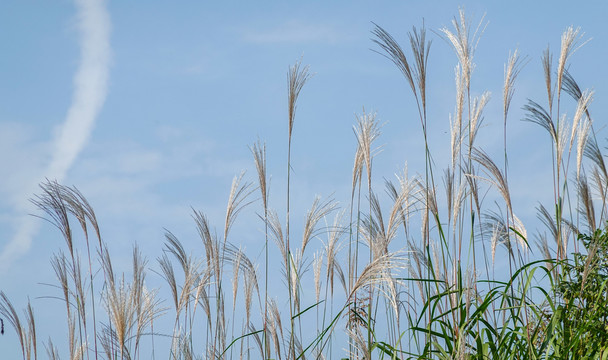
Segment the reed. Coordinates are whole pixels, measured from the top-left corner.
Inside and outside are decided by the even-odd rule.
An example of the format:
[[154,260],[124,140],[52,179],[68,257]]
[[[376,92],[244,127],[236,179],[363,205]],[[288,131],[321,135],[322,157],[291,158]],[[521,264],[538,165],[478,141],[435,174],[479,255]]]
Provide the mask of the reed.
[[[271,197],[266,144],[259,140],[251,146],[257,188],[244,171],[235,177],[227,194],[226,213],[217,228],[202,211],[194,210],[192,216],[201,244],[191,249],[168,229],[161,255],[150,265],[137,245],[133,247],[130,271],[116,271],[109,245],[103,237],[93,208],[79,190],[50,180],[43,183],[34,203],[62,235],[65,246],[50,258],[57,280],[52,297],[64,305],[67,335],[64,348],[50,338],[46,347],[47,357],[57,360],[65,347],[69,359],[140,359],[161,353],[170,359],[320,359],[342,357],[353,359],[472,359],[606,358],[608,349],[606,300],[608,251],[608,171],[591,115],[594,92],[582,89],[568,70],[572,56],[586,42],[581,31],[570,27],[563,33],[556,65],[548,48],[541,56],[545,93],[542,100],[529,99],[523,106],[525,119],[549,133],[552,203],[538,205],[538,221],[543,228],[532,230],[530,219],[521,219],[514,199],[518,189],[510,187],[512,177],[529,175],[510,172],[507,132],[518,82],[528,60],[515,49],[506,58],[499,119],[502,123],[502,152],[498,161],[479,145],[485,116],[490,110],[491,94],[475,86],[475,53],[486,25],[483,19],[476,24],[461,9],[450,25],[436,32],[455,53],[454,112],[444,123],[451,140],[445,156],[437,156],[429,136],[430,108],[439,103],[427,85],[431,42],[424,26],[407,34],[408,46],[403,46],[386,30],[375,23],[371,32],[376,51],[397,67],[413,95],[424,145],[424,172],[411,176],[407,166],[393,179],[378,183],[374,164],[383,146],[378,145],[383,127],[377,114],[364,111],[355,117],[355,145],[349,197],[342,206],[332,197],[314,197],[298,231],[291,211],[292,149],[297,101],[311,74],[300,60],[289,68],[287,76],[287,171],[284,215]],[[14,330],[24,359],[37,359],[38,347],[35,314],[30,302],[22,314],[14,308],[7,295],[0,291],[0,325]],[[237,240],[240,231],[249,231],[262,224],[259,244],[247,249]],[[240,215],[260,199],[259,223],[238,222]],[[163,289],[149,289],[147,285],[148,273],[163,279]],[[537,254],[531,250],[536,235]],[[284,287],[272,282],[281,277]],[[585,349],[586,342],[594,345],[594,350]]]

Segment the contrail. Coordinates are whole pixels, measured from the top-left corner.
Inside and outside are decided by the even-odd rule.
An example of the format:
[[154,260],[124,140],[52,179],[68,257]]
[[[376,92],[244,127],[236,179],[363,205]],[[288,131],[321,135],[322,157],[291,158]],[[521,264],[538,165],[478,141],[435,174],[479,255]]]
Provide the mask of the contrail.
[[[65,120],[53,141],[51,161],[44,173],[35,183],[25,189],[24,198],[30,197],[39,182],[46,178],[62,181],[75,160],[88,141],[95,123],[96,118],[102,107],[106,97],[111,53],[110,42],[111,23],[109,14],[105,6],[105,0],[75,0],[77,11],[77,25],[80,35],[80,63],[74,78],[74,90],[71,104],[68,110]],[[31,216],[23,215],[19,220],[17,230],[11,241],[5,246],[0,255],[0,272],[4,272],[12,261],[29,250],[33,237],[38,232],[39,223]],[[22,201],[16,205],[16,210],[22,214],[28,212],[28,205]]]

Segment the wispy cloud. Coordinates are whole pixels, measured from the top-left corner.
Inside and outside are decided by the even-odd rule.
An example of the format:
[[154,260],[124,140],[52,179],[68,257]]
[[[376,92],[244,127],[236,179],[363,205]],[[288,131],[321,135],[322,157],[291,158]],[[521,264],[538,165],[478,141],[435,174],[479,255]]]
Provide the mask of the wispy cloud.
[[[104,0],[76,0],[77,14],[77,25],[80,35],[81,57],[79,67],[74,77],[74,90],[73,97],[64,122],[54,138],[50,163],[39,180],[34,184],[25,187],[23,197],[28,198],[39,181],[46,177],[60,181],[64,179],[68,171],[81,151],[89,140],[96,119],[102,107],[106,97],[111,53],[110,42],[110,32],[111,28],[110,17]],[[31,245],[32,238],[38,231],[38,222],[30,216],[22,216],[18,222],[16,233],[10,242],[6,244],[0,255],[0,271],[4,271],[15,258],[27,252]],[[24,200],[16,204],[17,212],[22,213],[27,211],[27,204]]]
[[249,28],[244,35],[244,40],[248,42],[269,44],[276,43],[306,43],[310,42],[325,43],[336,43],[345,37],[333,27],[322,24],[307,23],[299,21],[293,20],[284,23],[272,28],[260,29],[255,29]]
[[78,155],[88,140],[94,125],[97,116],[106,98],[110,56],[110,19],[103,0],[79,0],[75,2],[78,7],[78,23],[81,34],[81,62],[78,70],[74,78],[74,95],[64,123],[55,140],[52,160],[47,172],[46,176],[60,180],[64,177]]

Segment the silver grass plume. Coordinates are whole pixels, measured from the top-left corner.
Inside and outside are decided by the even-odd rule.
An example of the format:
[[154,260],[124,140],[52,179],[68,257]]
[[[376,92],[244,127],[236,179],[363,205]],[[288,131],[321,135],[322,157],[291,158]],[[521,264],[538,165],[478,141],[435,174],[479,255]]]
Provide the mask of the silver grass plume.
[[475,66],[473,62],[473,57],[480,38],[487,25],[483,25],[484,19],[483,16],[472,35],[471,33],[470,23],[467,19],[463,8],[460,8],[458,18],[454,17],[452,21],[453,31],[445,27],[440,30],[454,49],[457,55],[461,68],[463,76],[463,84],[465,89],[469,89],[470,85],[471,75]]
[[372,164],[372,160],[378,151],[378,149],[373,149],[372,146],[373,142],[380,136],[380,126],[376,119],[376,113],[364,113],[361,116],[357,115],[357,125],[353,128],[358,142],[358,152],[361,152],[362,161],[365,165],[368,179],[368,183],[371,182]]
[[291,140],[293,127],[295,119],[297,100],[304,85],[312,76],[309,72],[309,65],[301,67],[301,59],[288,69],[288,99],[289,139]]
[[575,29],[571,26],[566,29],[562,35],[561,40],[561,46],[560,55],[558,60],[557,75],[557,81],[558,101],[559,103],[562,85],[566,64],[570,56],[581,47],[590,40],[583,41],[582,39],[585,33],[581,33],[580,28]]
[[515,82],[524,65],[522,58],[520,58],[519,50],[517,49],[509,53],[508,61],[505,65],[504,74],[503,97],[503,114],[506,122],[506,119],[514,93],[515,87]]
[[237,216],[243,208],[252,202],[244,202],[253,191],[249,182],[241,183],[244,175],[244,172],[237,176],[234,177],[231,188],[226,212],[224,234],[224,241],[226,241],[230,229],[235,221]]
[[302,252],[304,252],[308,244],[312,238],[318,235],[320,231],[317,227],[318,222],[337,208],[337,203],[331,198],[323,202],[322,203],[320,197],[316,197],[311,207],[306,216],[305,223],[303,231],[302,246]]

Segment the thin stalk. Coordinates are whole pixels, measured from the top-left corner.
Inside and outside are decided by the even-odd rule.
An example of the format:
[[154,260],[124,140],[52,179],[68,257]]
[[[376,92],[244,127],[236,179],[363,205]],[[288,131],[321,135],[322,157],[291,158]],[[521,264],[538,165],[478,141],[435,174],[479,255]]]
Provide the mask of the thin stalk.
[[291,351],[292,358],[295,359],[294,324],[294,306],[292,296],[291,262],[290,231],[290,194],[291,154],[292,135],[295,118],[297,100],[303,86],[310,77],[307,66],[300,70],[301,60],[293,66],[289,68],[288,75],[288,141],[287,164],[287,185],[286,208],[286,240],[285,263],[287,274],[287,282],[289,295],[290,313],[290,336],[289,347]]

